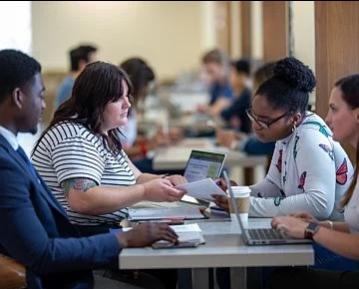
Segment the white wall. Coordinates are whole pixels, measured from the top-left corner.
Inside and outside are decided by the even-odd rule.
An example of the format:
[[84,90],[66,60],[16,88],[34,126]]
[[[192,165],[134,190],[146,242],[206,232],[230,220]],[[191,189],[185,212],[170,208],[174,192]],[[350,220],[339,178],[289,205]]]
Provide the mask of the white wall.
[[[293,25],[294,51],[294,56],[299,59],[308,66],[315,72],[315,28],[314,1],[292,1],[292,5],[293,19],[292,23]],[[315,90],[310,96],[309,103],[312,104],[314,110],[315,100]]]
[[[99,58],[117,64],[129,56],[140,56],[148,60],[156,71],[159,78],[170,78],[183,71],[198,67],[200,56],[213,40],[211,36],[203,37],[204,31],[209,30],[211,8],[209,3],[202,3],[198,1],[175,1],[171,2],[161,1],[150,2],[140,1],[131,2],[127,1],[97,1],[93,2],[87,1],[59,1],[55,2],[45,1],[32,1],[33,25],[33,55],[40,60],[46,70],[67,70],[69,66],[67,61],[67,50],[81,42],[94,43],[100,47]],[[203,17],[208,17],[207,22],[203,21]]]
[[[314,9],[314,1],[292,1],[292,6],[293,18],[292,23],[293,27],[294,47],[294,56],[298,58],[309,66],[314,70],[315,66],[315,32]],[[252,1],[252,13],[251,17],[252,25],[252,57],[261,59],[263,56],[263,46],[262,13],[262,5],[261,1]]]
[[252,29],[251,34],[251,41],[252,57],[255,59],[263,59],[263,18],[262,5],[262,1],[252,1],[251,3],[252,7],[251,12],[251,25]]
[[215,21],[215,3],[212,1],[201,1],[201,46],[204,52],[212,49],[215,48],[216,44]]
[[315,66],[315,28],[314,5],[314,1],[292,1],[293,13],[293,25],[294,47],[294,56],[302,61],[310,67],[314,72]]
[[0,1],[0,49],[6,49],[11,48],[20,50],[27,53],[31,53],[31,5],[30,1]]
[[231,1],[230,4],[230,11],[231,27],[230,32],[231,30],[231,40],[230,55],[233,59],[237,59],[241,57],[242,53],[241,48],[241,40],[240,42],[241,36],[241,30],[240,13],[239,1]]

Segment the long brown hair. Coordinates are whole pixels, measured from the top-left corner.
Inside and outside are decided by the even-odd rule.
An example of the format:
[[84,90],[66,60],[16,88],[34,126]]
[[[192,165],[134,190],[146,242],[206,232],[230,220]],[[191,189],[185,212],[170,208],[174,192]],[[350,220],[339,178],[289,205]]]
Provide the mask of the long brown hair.
[[[341,90],[343,99],[347,103],[350,108],[355,109],[359,107],[359,74],[355,74],[343,78],[339,80],[334,85]],[[359,165],[359,138],[356,148],[356,166],[355,171],[352,182],[347,192],[341,201],[341,205],[344,207],[350,200],[356,187],[359,173],[358,169]]]
[[155,74],[151,67],[141,58],[129,58],[120,64],[120,68],[127,74],[132,84],[133,92],[133,96],[132,94],[134,106],[137,108],[137,105],[140,99],[144,99],[146,92],[147,86],[148,88],[149,83],[155,80]]
[[107,142],[110,149],[116,154],[122,147],[117,133],[117,129],[113,129],[109,131],[107,136],[102,134],[100,130],[103,120],[103,115],[105,108],[108,103],[115,102],[124,95],[124,81],[128,87],[128,96],[132,95],[132,86],[125,72],[114,65],[107,63],[98,61],[87,65],[77,78],[74,85],[71,98],[64,102],[56,111],[53,118],[48,127],[43,133],[36,145],[34,151],[42,138],[51,127],[63,121],[71,121],[81,123],[94,133],[102,135]]

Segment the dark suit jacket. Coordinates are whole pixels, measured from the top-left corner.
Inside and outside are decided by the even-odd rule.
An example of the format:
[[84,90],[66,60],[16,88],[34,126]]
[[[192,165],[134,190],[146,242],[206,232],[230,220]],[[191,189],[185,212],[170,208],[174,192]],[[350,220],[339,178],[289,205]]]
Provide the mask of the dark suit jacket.
[[103,234],[85,238],[79,236],[78,232],[70,223],[63,209],[57,202],[48,188],[39,176],[36,177],[28,171],[28,165],[10,145],[4,137],[0,134],[0,242],[1,250],[6,254],[14,258],[26,266],[28,287],[38,289],[42,288],[51,289],[64,288],[69,289],[92,288],[93,282],[91,269],[97,268],[116,263],[121,249],[114,234]]

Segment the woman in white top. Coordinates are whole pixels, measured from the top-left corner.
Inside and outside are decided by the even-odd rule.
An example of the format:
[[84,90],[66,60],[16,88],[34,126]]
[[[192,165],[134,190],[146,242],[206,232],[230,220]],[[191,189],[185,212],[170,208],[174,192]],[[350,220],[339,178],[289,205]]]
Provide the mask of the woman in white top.
[[[352,147],[356,149],[356,170],[349,189],[347,193],[342,200],[341,204],[344,209],[344,222],[319,221],[311,215],[307,213],[298,213],[291,216],[275,217],[272,222],[272,226],[283,231],[287,234],[294,237],[301,238],[306,237],[334,252],[342,256],[356,260],[359,260],[359,187],[358,179],[359,153],[359,74],[355,74],[337,81],[331,93],[329,104],[329,111],[326,120],[333,132],[333,137],[335,140],[350,143]],[[272,289],[288,288],[288,283],[293,288],[326,288],[347,289],[358,288],[359,284],[359,272],[347,272],[341,271],[333,272],[311,269],[288,268],[279,271],[272,276],[271,285]]]
[[114,65],[102,62],[96,62],[88,65],[75,81],[72,97],[60,106],[56,112],[50,125],[40,139],[33,153],[32,160],[35,166],[58,200],[65,208],[71,221],[82,229],[84,234],[100,233],[118,225],[119,221],[126,216],[126,208],[142,200],[155,201],[176,201],[181,199],[183,192],[175,188],[175,185],[186,181],[182,176],[171,176],[164,178],[157,175],[142,173],[133,165],[123,150],[117,134],[117,129],[127,123],[128,111],[131,105],[129,99],[131,92],[131,85],[125,73]]
[[168,134],[164,133],[163,130],[158,127],[154,132],[153,137],[148,137],[137,133],[137,123],[138,121],[137,112],[141,113],[139,109],[139,104],[145,100],[149,93],[151,84],[154,84],[155,78],[155,74],[153,70],[146,61],[137,57],[130,58],[121,63],[119,67],[127,74],[132,84],[132,106],[130,110],[127,124],[121,128],[121,132],[119,135],[121,142],[126,153],[136,166],[142,171],[150,173],[155,173],[153,166],[153,159],[148,157],[148,153],[160,146],[169,144],[175,141],[171,136],[175,130],[171,129],[172,133]]
[[[273,77],[261,84],[252,101],[252,107],[248,112],[254,132],[262,142],[271,142],[276,141],[275,149],[269,171],[265,179],[259,183],[251,186],[251,197],[250,216],[265,217],[284,215],[298,211],[306,211],[318,218],[342,219],[342,215],[336,208],[340,199],[350,184],[349,180],[354,172],[348,156],[338,142],[333,141],[331,131],[319,116],[306,110],[308,105],[309,94],[315,86],[315,79],[311,70],[297,59],[291,57],[280,60],[275,64]],[[217,203],[223,206],[227,202],[222,198],[217,197]]]

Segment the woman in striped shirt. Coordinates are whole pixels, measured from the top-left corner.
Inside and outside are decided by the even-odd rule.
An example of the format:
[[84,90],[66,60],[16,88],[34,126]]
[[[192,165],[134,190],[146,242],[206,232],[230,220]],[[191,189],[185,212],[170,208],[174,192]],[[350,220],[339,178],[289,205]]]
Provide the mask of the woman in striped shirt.
[[80,227],[85,234],[101,233],[117,226],[119,221],[126,216],[126,208],[140,201],[179,201],[184,193],[174,187],[178,184],[186,181],[182,176],[175,175],[163,178],[157,175],[141,173],[132,163],[122,149],[121,143],[117,137],[116,130],[127,123],[128,111],[131,105],[129,99],[131,92],[131,85],[125,73],[114,65],[102,62],[96,62],[88,65],[76,80],[71,98],[60,106],[56,112],[52,121],[36,145],[32,157],[33,163],[41,176],[53,192],[58,201],[64,206],[72,222]]

